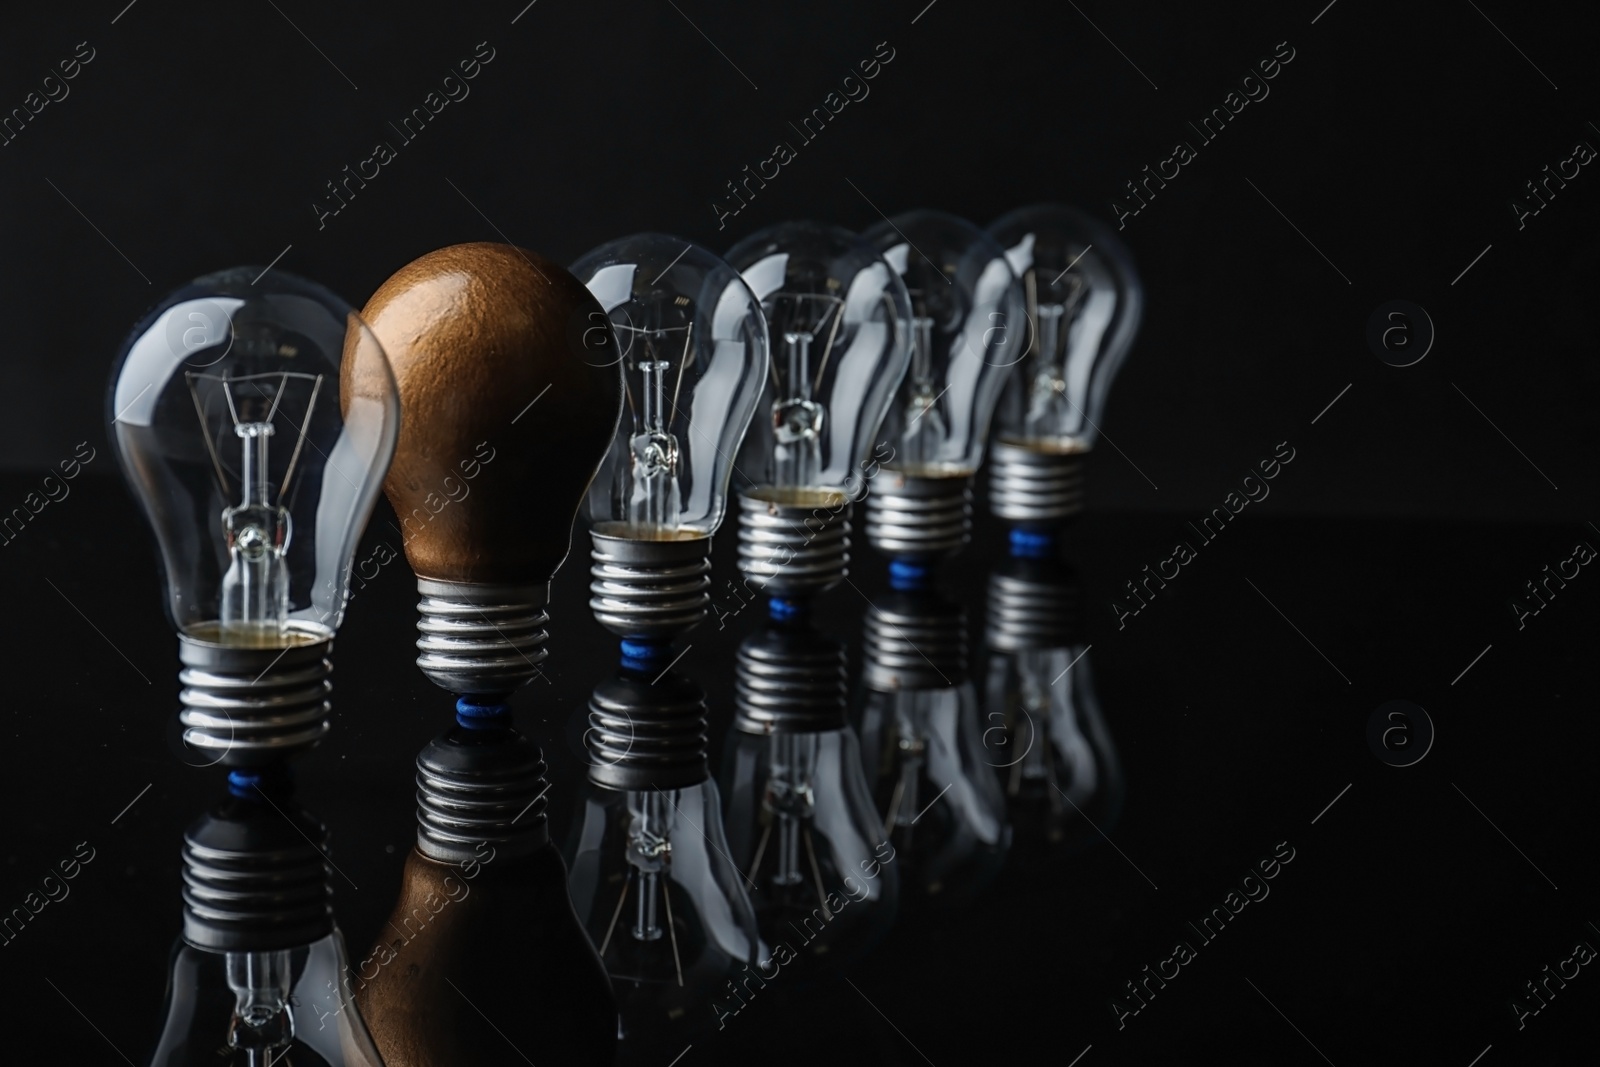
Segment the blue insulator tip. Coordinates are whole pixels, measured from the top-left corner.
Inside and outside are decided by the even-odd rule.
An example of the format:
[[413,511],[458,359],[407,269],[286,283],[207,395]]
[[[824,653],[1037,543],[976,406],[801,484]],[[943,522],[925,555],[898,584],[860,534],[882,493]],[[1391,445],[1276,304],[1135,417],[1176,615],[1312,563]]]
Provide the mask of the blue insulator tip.
[[1053,531],[1013,528],[1009,532],[1009,543],[1010,553],[1013,557],[1033,559],[1045,558],[1054,554],[1057,544],[1057,534]]
[[458,724],[469,729],[488,729],[504,727],[509,724],[512,712],[507,695],[481,696],[461,696],[456,703],[456,719]]
[[911,591],[924,589],[931,583],[933,575],[933,564],[923,561],[907,559],[895,559],[890,562],[889,569],[890,584],[893,589],[903,591]]

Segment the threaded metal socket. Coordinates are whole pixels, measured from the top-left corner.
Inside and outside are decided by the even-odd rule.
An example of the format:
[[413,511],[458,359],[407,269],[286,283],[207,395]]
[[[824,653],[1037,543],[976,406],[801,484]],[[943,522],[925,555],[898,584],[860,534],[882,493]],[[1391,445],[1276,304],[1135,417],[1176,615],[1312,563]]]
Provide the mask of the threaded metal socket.
[[816,631],[768,627],[752,635],[740,644],[737,655],[735,727],[748,733],[814,732],[838,729],[846,724],[847,665],[844,644]]
[[311,944],[332,932],[331,868],[325,857],[327,831],[319,821],[285,799],[269,803],[233,799],[197,822],[185,834],[183,849],[184,938],[195,946],[220,951],[273,951]]
[[1065,647],[1080,640],[1081,586],[1073,572],[1056,561],[1010,559],[990,574],[987,591],[986,644],[992,650],[1002,652]]
[[695,626],[707,616],[710,604],[711,536],[700,534],[673,539],[650,539],[629,537],[626,523],[598,523],[592,530],[591,609],[598,623],[622,638],[669,641]]
[[960,606],[929,594],[901,593],[869,606],[863,632],[863,684],[878,692],[952,688],[967,678],[967,640],[965,612]]
[[548,653],[546,647],[548,614],[542,609],[549,599],[549,583],[522,585],[448,582],[419,578],[418,667],[437,685],[460,696],[510,693],[535,677]]
[[953,555],[961,551],[970,539],[972,520],[971,479],[969,475],[928,476],[911,474],[885,468],[873,483],[866,506],[866,537],[876,551],[891,558],[928,559]]
[[589,779],[597,784],[617,789],[678,789],[697,784],[707,778],[707,711],[704,693],[689,679],[667,672],[653,681],[624,675],[604,680],[593,690],[589,705],[589,728],[583,739],[590,755]]
[[839,584],[848,575],[851,502],[842,490],[762,487],[739,494],[740,518],[738,549],[739,567],[748,584],[774,597],[814,596]]
[[332,640],[325,628],[291,627],[291,645],[277,648],[241,648],[217,642],[212,627],[180,635],[180,717],[185,745],[215,757],[211,762],[230,767],[262,766],[311,749],[329,732]]
[[1083,475],[1088,449],[1084,447],[1060,448],[1046,447],[1045,443],[1000,439],[990,447],[987,467],[989,475],[988,500],[990,512],[998,518],[1016,524],[1057,524],[1080,513],[1083,506]]
[[529,854],[549,842],[546,814],[546,765],[539,746],[510,727],[473,729],[457,726],[436,738],[417,755],[417,848],[424,854],[439,861],[458,863],[485,859],[478,846],[489,845],[495,857],[513,858]]

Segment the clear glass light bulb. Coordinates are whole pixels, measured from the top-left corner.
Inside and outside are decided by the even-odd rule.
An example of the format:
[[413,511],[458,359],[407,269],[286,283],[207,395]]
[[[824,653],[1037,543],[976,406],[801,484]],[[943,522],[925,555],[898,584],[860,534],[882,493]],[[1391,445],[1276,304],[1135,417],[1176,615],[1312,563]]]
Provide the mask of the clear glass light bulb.
[[972,682],[964,681],[948,688],[869,692],[862,720],[864,751],[883,814],[883,830],[904,865],[902,881],[908,900],[917,897],[936,907],[960,906],[975,898],[998,874],[1012,838],[1003,797],[982,738],[978,701]]
[[1055,557],[1053,539],[1013,536],[1010,556],[991,569],[987,594],[986,645],[988,649],[983,739],[988,761],[998,772],[1019,831],[1076,849],[1103,841],[1120,815],[1126,789],[1120,759],[1101,710],[1081,623],[1082,584],[1075,570]]
[[729,784],[727,825],[733,857],[756,887],[751,896],[762,935],[775,947],[785,943],[809,971],[837,971],[854,962],[880,941],[892,924],[898,897],[898,868],[862,773],[860,746],[850,726],[827,730],[757,734],[739,730],[730,731],[726,746],[724,779]]
[[226,952],[225,964],[228,984],[235,994],[236,1002],[233,1024],[230,1028],[229,1044],[233,1047],[262,1052],[286,1046],[294,1037],[293,1019],[288,1007],[293,983],[291,955],[287,950],[266,952]]
[[1099,436],[1099,426],[1110,387],[1138,331],[1143,309],[1143,288],[1128,249],[1110,227],[1077,208],[1058,204],[1037,204],[1008,213],[990,226],[988,233],[1004,247],[1013,270],[1022,281],[1031,329],[1018,371],[1000,403],[997,432],[1001,440],[1044,450],[1072,452],[1089,450]]
[[200,948],[180,940],[174,951],[167,994],[167,1022],[152,1061],[153,1067],[265,1067],[284,1063],[303,1067],[382,1067],[382,1062],[346,991],[348,963],[341,935],[336,930],[309,945],[287,950],[256,952],[226,952]]
[[610,974],[621,1020],[623,1047],[637,1058],[639,1049],[715,1024],[710,1002],[732,976],[769,958],[758,933],[745,882],[728,857],[717,788],[709,778],[695,785],[673,789],[615,789],[590,785],[571,849],[569,885],[575,909]]
[[762,302],[773,347],[770,378],[764,393],[769,418],[760,431],[750,434],[741,468],[773,487],[784,489],[841,489],[858,496],[867,460],[873,453],[877,433],[909,361],[911,308],[903,282],[877,250],[843,228],[807,221],[785,222],[752,235],[731,249],[727,256]]
[[1008,800],[1052,842],[1063,842],[1075,849],[1098,841],[1116,824],[1126,792],[1120,761],[1101,710],[1086,645],[1077,641],[1059,647],[1022,649],[990,655],[985,689],[984,760],[998,769]]
[[326,828],[294,802],[280,768],[261,774],[235,771],[230,777],[230,797],[191,826],[185,836],[183,881],[184,931],[173,951],[167,990],[165,1023],[151,1063],[156,1067],[315,1065],[322,1067],[381,1067],[382,1060],[354,1003],[345,945],[332,917]]
[[[376,338],[350,307],[324,288],[281,272],[238,268],[199,279],[172,294],[135,329],[121,356],[108,400],[121,466],[158,538],[168,589],[168,613],[180,633],[222,646],[279,649],[328,638],[342,621],[352,558],[387,469],[398,433],[399,401],[388,363]],[[340,373],[355,385],[341,407]]]
[[390,365],[374,334],[347,304],[320,286],[278,271],[237,268],[201,278],[173,293],[137,326],[123,349],[108,396],[113,442],[124,474],[155,534],[167,588],[166,608],[179,636],[185,747],[211,763],[262,766],[311,747],[329,731],[331,639],[343,617],[355,551],[394,453],[399,428],[399,400]]
[[943,212],[916,210],[886,220],[862,234],[903,278],[912,306],[912,353],[909,368],[885,423],[885,434],[898,449],[890,468],[923,477],[971,476],[980,466],[994,406],[1026,339],[1023,295],[1001,246],[971,222]]
[[615,336],[624,372],[625,404],[616,439],[589,491],[587,511],[599,531],[630,539],[660,540],[711,535],[724,519],[733,461],[755,410],[768,364],[768,339],[759,301],[731,266],[706,249],[675,237],[646,233],[612,241],[586,254],[570,267],[599,302]]

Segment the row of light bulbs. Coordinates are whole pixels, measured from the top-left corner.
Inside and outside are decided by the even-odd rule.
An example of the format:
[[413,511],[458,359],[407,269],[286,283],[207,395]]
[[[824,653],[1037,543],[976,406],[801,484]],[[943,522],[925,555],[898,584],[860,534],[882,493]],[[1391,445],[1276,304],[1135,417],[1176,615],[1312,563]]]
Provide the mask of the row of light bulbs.
[[[506,244],[452,245],[401,268],[358,313],[322,287],[275,270],[231,269],[176,291],[133,331],[108,397],[121,466],[157,536],[182,663],[181,719],[189,749],[229,769],[229,798],[186,836],[185,932],[157,1063],[269,1063],[291,1048],[333,1064],[499,1063],[506,1051],[479,1023],[534,1006],[542,1043],[577,1063],[639,1058],[714,1022],[737,997],[737,975],[803,958],[815,973],[846,965],[885,931],[909,870],[925,895],[983,884],[1005,850],[1004,802],[963,718],[965,620],[934,591],[934,566],[970,540],[972,481],[990,447],[990,510],[1011,527],[1012,572],[990,591],[1010,671],[990,687],[1045,708],[1062,648],[1039,650],[1066,584],[1027,580],[1081,504],[1082,474],[1111,382],[1139,327],[1143,294],[1129,254],[1108,227],[1067,206],[1041,205],[1009,213],[986,230],[946,213],[913,210],[859,234],[813,222],[782,223],[742,241],[723,257],[678,238],[649,233],[603,244],[567,268]],[[418,841],[389,933],[352,974],[331,915],[320,824],[293,806],[285,765],[328,732],[332,640],[348,600],[352,560],[381,486],[395,509],[419,587],[419,667],[457,699],[455,724],[418,756]],[[549,845],[540,751],[512,727],[510,699],[547,658],[544,608],[580,505],[590,518],[594,617],[621,639],[621,665],[592,697],[586,739],[592,788],[565,866]],[[767,599],[767,622],[741,646],[728,815],[706,766],[705,697],[676,667],[675,641],[708,613],[711,545],[738,486],[740,571]],[[810,626],[811,603],[847,577],[853,514],[862,509],[867,542],[890,559],[892,595],[867,612],[863,745],[844,718],[844,649]],[[485,979],[499,967],[521,975],[514,989]]]

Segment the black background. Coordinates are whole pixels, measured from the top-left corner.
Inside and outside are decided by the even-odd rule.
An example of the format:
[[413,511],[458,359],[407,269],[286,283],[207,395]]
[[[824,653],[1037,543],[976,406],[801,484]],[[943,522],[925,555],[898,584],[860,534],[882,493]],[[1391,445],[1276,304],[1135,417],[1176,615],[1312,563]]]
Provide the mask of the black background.
[[[149,545],[105,443],[103,381],[128,328],[166,291],[211,269],[274,258],[359,303],[401,263],[453,241],[509,239],[566,262],[609,237],[655,228],[723,249],[765,224],[804,214],[863,228],[906,207],[938,206],[984,222],[1021,203],[1059,198],[1112,218],[1111,200],[1284,40],[1295,60],[1123,230],[1147,283],[1147,321],[1108,407],[1074,555],[1085,571],[1095,677],[1129,777],[1129,803],[1109,845],[1070,861],[1023,840],[991,894],[962,917],[905,925],[841,987],[765,997],[680,1062],[817,1063],[825,1053],[890,1063],[1036,1060],[1135,1063],[1321,1063],[1417,1063],[1567,1063],[1592,1061],[1599,980],[1588,969],[1520,1033],[1505,1003],[1581,938],[1600,945],[1593,835],[1596,594],[1587,570],[1521,631],[1505,602],[1595,531],[1597,197],[1588,167],[1519,231],[1509,201],[1580,139],[1596,144],[1591,28],[1578,8],[1368,3],[1035,7],[918,0],[893,6],[561,3],[441,6],[139,3],[6,11],[0,36],[0,110],[16,106],[85,39],[96,57],[0,154],[0,306],[10,330],[0,368],[1,505],[8,511],[83,440],[98,451],[86,474],[0,552],[5,590],[4,908],[84,839],[98,859],[0,955],[0,994],[37,1060],[137,1063],[158,1033],[165,954],[177,930],[180,829],[216,794],[218,774],[184,768],[167,748],[177,670]],[[356,598],[338,642],[335,734],[301,768],[302,796],[334,832],[339,919],[360,954],[388,912],[412,828],[410,757],[445,721],[449,702],[411,667],[415,591],[398,561]],[[565,837],[576,766],[565,728],[610,660],[611,646],[587,615],[582,533],[553,604],[551,678],[518,698],[552,763],[552,830]],[[1282,840],[1298,850],[1272,891],[1120,1033],[1106,1002]],[[1123,630],[1108,602],[1282,439],[1298,450],[1271,493]],[[496,58],[351,204],[319,230],[312,201],[483,40]],[[884,40],[896,58],[721,232],[712,202]],[[1366,747],[1367,715],[1396,697],[1427,707],[1439,732],[1433,752],[1413,768],[1387,768]],[[1421,364],[1394,369],[1366,347],[1367,316],[1393,298],[1425,306],[1439,337]],[[708,688],[717,740],[728,723],[732,647],[754,619],[696,632],[682,666]],[[1002,532],[985,523],[947,584],[977,613]],[[826,624],[854,639],[864,603],[846,587],[830,595]],[[883,568],[861,548],[855,578],[874,597]],[[733,577],[730,524],[720,540],[716,583]]]
[[[1133,9],[940,1],[911,24],[925,4],[711,5],[540,1],[511,25],[522,4],[242,5],[232,8],[141,1],[125,12],[51,6],[7,10],[0,39],[0,108],[15,108],[83,40],[97,56],[0,154],[0,310],[11,328],[0,370],[0,452],[8,466],[43,467],[102,437],[98,383],[139,314],[183,281],[228,265],[270,262],[321,281],[358,306],[400,264],[455,241],[510,239],[566,263],[609,238],[653,228],[725,249],[762,225],[806,215],[862,229],[901,209],[938,206],[984,223],[1025,202],[1064,199],[1112,219],[1111,198],[1187,139],[1200,153],[1123,231],[1148,286],[1148,318],[1103,423],[1124,455],[1095,469],[1096,502],[1113,508],[1209,509],[1228,470],[1249,465],[1349,385],[1337,464],[1271,506],[1299,512],[1573,519],[1594,492],[1596,350],[1600,249],[1589,167],[1519,231],[1509,204],[1523,183],[1566,158],[1579,138],[1600,147],[1587,22],[1574,6],[1485,13],[1540,67],[1537,71],[1471,4],[1399,5],[1342,0],[1312,25],[1322,4],[1185,4]],[[896,58],[721,232],[712,205],[746,164],[752,167],[884,40]],[[1439,338],[1424,362],[1401,371],[1374,360],[1363,339],[1369,313],[1394,298],[1426,307]],[[1283,40],[1296,55],[1211,145],[1188,130]],[[484,40],[495,60],[409,145],[389,130]],[[319,230],[313,204],[346,164],[354,168],[382,138],[400,155]],[[1551,479],[1547,483],[1489,423],[1490,419]]]

